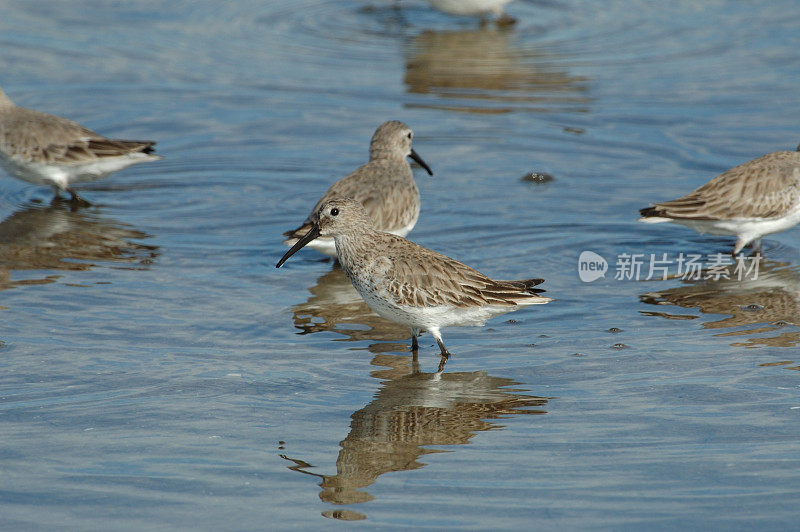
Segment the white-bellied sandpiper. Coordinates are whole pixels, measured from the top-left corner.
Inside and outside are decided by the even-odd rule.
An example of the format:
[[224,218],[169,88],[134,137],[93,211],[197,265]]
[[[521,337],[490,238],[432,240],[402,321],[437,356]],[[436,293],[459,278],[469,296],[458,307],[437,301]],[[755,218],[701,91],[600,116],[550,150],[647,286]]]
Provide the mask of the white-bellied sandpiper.
[[450,354],[443,343],[440,328],[450,326],[483,325],[490,317],[518,309],[523,306],[546,303],[552,300],[539,294],[545,291],[534,287],[545,281],[541,279],[506,281],[494,280],[464,264],[398,236],[376,229],[367,212],[359,202],[349,198],[332,200],[323,204],[312,218],[311,228],[281,259],[275,267],[280,267],[290,256],[317,237],[324,236],[333,238],[339,262],[355,288],[374,311],[381,316],[411,329],[413,351],[418,349],[417,336],[424,331],[431,333],[439,346],[442,358],[439,367],[440,372]]
[[154,141],[139,141],[108,139],[68,119],[20,107],[14,104],[0,88],[0,161],[9,174],[31,184],[53,186],[57,198],[61,190],[69,193],[73,202],[87,204],[71,187],[75,183],[89,182],[107,177],[111,173],[134,164],[161,159],[153,153]]
[[732,255],[738,254],[746,245],[752,243],[755,251],[760,250],[762,236],[789,229],[800,221],[800,151],[779,151],[767,154],[726,171],[692,192],[678,199],[656,203],[640,210],[640,221],[650,223],[673,222],[690,227],[699,232],[714,235],[732,235],[738,237]]

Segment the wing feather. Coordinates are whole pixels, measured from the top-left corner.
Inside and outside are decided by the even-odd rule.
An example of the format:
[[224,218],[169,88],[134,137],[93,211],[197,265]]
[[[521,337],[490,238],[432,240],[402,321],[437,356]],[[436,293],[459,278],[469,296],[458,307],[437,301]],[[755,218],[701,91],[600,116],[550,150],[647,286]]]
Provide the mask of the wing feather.
[[497,281],[460,262],[396,236],[386,234],[379,253],[387,258],[391,265],[385,273],[386,288],[400,304],[429,307],[448,305],[462,308],[489,305],[505,305],[512,306],[535,297],[545,290],[534,288],[544,279],[532,279],[516,281]]
[[156,143],[152,141],[132,141],[108,139],[68,119],[32,110],[16,107],[8,111],[11,113],[0,127],[0,149],[9,157],[17,161],[25,163],[39,161],[51,164],[73,165],[104,158],[122,156],[137,152],[150,153]]
[[709,220],[753,218],[770,218],[783,216],[800,203],[800,153],[784,151],[771,153],[728,170],[687,195],[674,200],[657,203],[640,211],[643,217],[656,217]]

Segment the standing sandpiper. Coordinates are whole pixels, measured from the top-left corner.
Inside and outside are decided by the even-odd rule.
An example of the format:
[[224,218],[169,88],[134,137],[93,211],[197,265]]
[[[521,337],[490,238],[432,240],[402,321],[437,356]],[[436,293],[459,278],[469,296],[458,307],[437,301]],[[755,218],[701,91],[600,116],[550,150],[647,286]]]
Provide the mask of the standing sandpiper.
[[[350,174],[333,184],[317,203],[308,218],[297,229],[285,232],[283,236],[288,237],[283,243],[291,247],[312,228],[312,218],[322,204],[336,198],[353,198],[362,203],[378,229],[401,236],[407,235],[417,222],[420,210],[420,196],[411,168],[405,157],[410,157],[432,175],[431,169],[412,148],[413,131],[401,121],[386,121],[375,131],[370,144],[369,161]],[[331,256],[336,256],[333,238],[320,238],[309,244],[311,248]]]
[[355,288],[374,311],[382,317],[409,327],[412,335],[412,350],[418,351],[417,336],[424,331],[431,333],[439,346],[442,358],[438,368],[441,372],[450,354],[441,340],[440,328],[448,326],[482,325],[492,316],[515,310],[523,306],[546,303],[552,300],[539,294],[545,291],[534,287],[545,281],[541,279],[509,281],[497,281],[453,259],[418,245],[401,237],[378,230],[361,204],[353,199],[336,199],[323,204],[313,216],[311,229],[282,257],[275,267],[280,267],[290,256],[317,237],[326,236],[333,238],[339,262]]
[[782,231],[800,222],[800,151],[780,151],[767,154],[726,171],[694,191],[678,199],[658,203],[640,210],[640,221],[650,223],[673,222],[690,227],[701,233],[716,235],[735,235],[737,239],[733,252],[734,256],[752,241],[754,250],[760,251],[762,236]]
[[70,188],[72,184],[92,181],[104,178],[113,172],[134,164],[161,159],[152,153],[155,141],[137,141],[108,139],[68,119],[16,106],[0,88],[0,161],[8,173],[24,181],[38,185],[53,186],[57,198],[61,191],[68,192],[75,203],[89,204]]

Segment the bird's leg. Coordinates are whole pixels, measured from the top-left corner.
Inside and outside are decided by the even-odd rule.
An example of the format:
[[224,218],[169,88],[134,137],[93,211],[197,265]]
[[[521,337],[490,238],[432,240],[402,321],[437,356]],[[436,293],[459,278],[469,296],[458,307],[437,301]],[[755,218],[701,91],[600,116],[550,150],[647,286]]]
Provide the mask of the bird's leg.
[[446,359],[449,358],[450,354],[446,348],[444,344],[440,333],[438,328],[431,328],[427,330],[429,331],[436,341],[440,349],[441,355],[443,357]]
[[419,346],[417,338],[420,334],[420,330],[413,328],[411,329],[412,339],[411,349],[412,353],[412,375],[419,374],[420,372],[420,368],[418,360],[418,352]]
[[415,356],[419,347],[417,337],[421,334],[420,330],[415,328],[411,328],[412,340],[411,349]]
[[756,254],[760,255],[762,247],[761,238],[759,237],[752,242],[751,246],[754,254]]
[[440,353],[441,355],[444,359],[448,359],[450,357],[450,353],[449,352],[444,345],[441,339],[440,338],[436,338],[437,343],[440,349]]
[[442,356],[439,363],[437,370],[437,373],[441,373],[443,370],[448,359],[444,356]]
[[416,375],[420,373],[420,367],[418,359],[418,352],[417,350],[413,350],[412,357],[412,362],[411,367],[412,371],[411,373],[412,375]]
[[70,202],[77,206],[84,207],[91,206],[91,203],[84,199],[73,190],[69,188],[65,188],[65,191],[69,193],[71,196]]
[[441,338],[438,334],[434,336],[440,349],[441,359],[438,368],[437,372],[443,371],[445,365],[450,356],[449,352],[444,345]]

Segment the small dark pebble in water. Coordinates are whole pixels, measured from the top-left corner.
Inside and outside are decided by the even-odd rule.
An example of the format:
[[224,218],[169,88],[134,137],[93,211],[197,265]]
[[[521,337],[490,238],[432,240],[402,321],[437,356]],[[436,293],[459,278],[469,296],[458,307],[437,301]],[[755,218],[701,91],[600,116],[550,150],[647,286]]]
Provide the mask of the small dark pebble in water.
[[520,322],[514,319],[510,319],[505,322],[511,324],[516,324]]
[[504,14],[496,20],[496,24],[498,28],[502,29],[504,28],[508,28],[516,24],[517,20],[513,17],[506,14]]
[[323,517],[340,520],[347,521],[351,521],[362,520],[366,519],[366,515],[350,510],[328,510],[321,513]]
[[536,344],[535,343],[532,343],[528,344],[528,347],[532,347],[531,348],[536,346]]
[[619,328],[615,327],[612,327],[608,329],[608,332],[614,333],[618,333],[623,332],[623,330]]
[[539,184],[554,181],[554,177],[548,173],[538,172],[532,171],[522,176],[521,179],[523,181],[535,183]]
[[580,353],[576,353],[578,352],[574,353],[570,356],[580,357],[578,356],[584,356]]
[[278,444],[281,445],[285,445],[285,441],[279,441]]
[[566,126],[563,129],[564,132],[576,134],[582,134],[586,132],[587,131],[583,128]]
[[611,346],[612,349],[616,349],[620,350],[621,349],[625,349],[629,347],[626,344],[622,343],[618,343]]
[[748,311],[758,311],[763,310],[763,306],[756,304],[750,304],[743,307],[742,308],[743,310]]
[[542,338],[548,338],[549,336],[545,334],[541,334],[537,337]]

